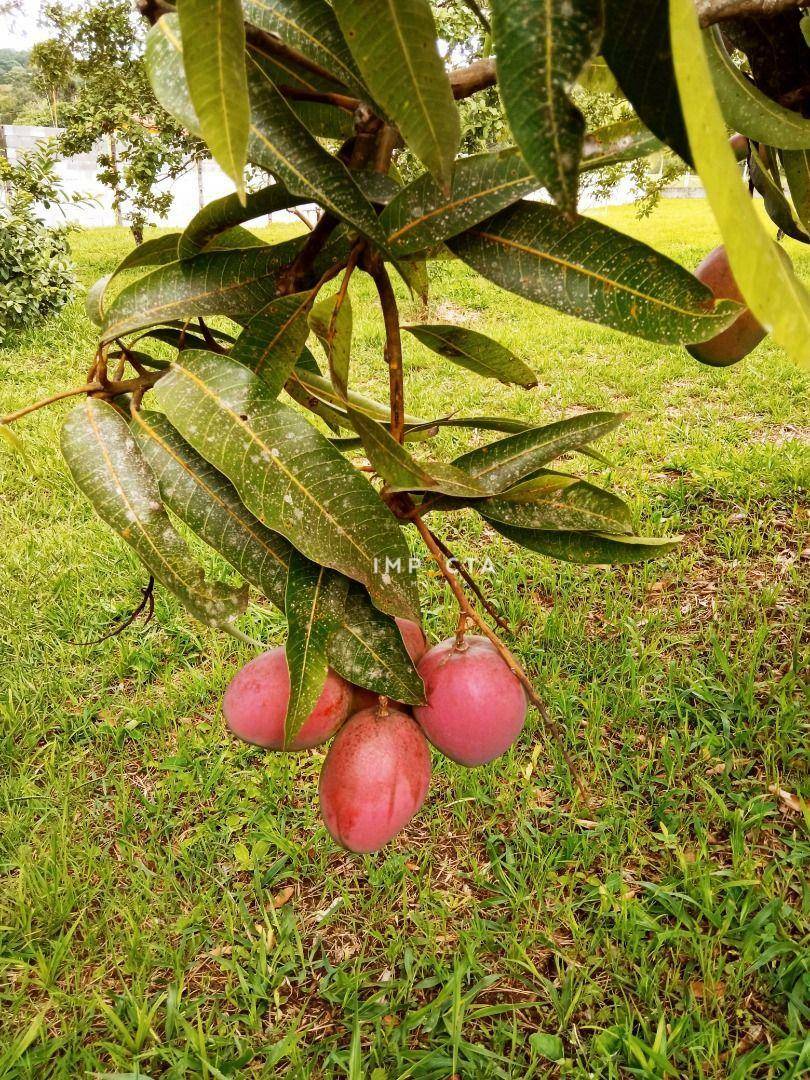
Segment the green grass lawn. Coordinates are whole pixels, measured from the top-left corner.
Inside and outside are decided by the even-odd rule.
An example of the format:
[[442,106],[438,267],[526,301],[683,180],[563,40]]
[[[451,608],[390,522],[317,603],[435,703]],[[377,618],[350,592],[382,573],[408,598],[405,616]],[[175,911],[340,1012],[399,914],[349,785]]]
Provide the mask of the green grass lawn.
[[[807,734],[801,655],[806,576],[807,388],[802,376],[769,341],[731,370],[703,368],[680,349],[646,343],[538,308],[488,285],[457,263],[443,262],[432,273],[431,318],[458,319],[499,339],[537,370],[540,385],[529,393],[476,379],[407,339],[407,406],[412,413],[510,413],[541,424],[586,408],[627,410],[626,424],[601,447],[615,465],[585,469],[629,499],[641,531],[686,534],[679,552],[639,567],[613,570],[560,565],[510,546],[466,513],[443,518],[443,537],[460,554],[492,557],[498,572],[483,585],[516,628],[509,640],[564,729],[593,795],[590,808],[576,802],[564,764],[533,713],[514,750],[487,767],[469,772],[437,757],[429,801],[407,831],[374,857],[352,857],[336,848],[318,819],[316,779],[323,753],[272,757],[231,740],[223,731],[219,697],[250,649],[196,624],[161,590],[154,620],[95,647],[81,647],[137,602],[147,575],[74,489],[56,446],[66,402],[17,424],[25,453],[0,450],[0,664],[2,885],[0,891],[0,1076],[5,1077],[410,1077],[798,1077],[810,1072],[807,823],[783,793],[806,794]],[[0,352],[0,413],[82,381],[94,348],[93,331],[79,302]],[[654,243],[690,267],[719,241],[703,202],[670,202],[641,223],[629,207],[598,216]],[[380,397],[385,387],[381,323],[362,301],[371,293],[358,283],[353,384]],[[78,234],[73,247],[84,284],[110,270],[129,245],[127,233],[109,229]],[[426,625],[434,640],[451,632],[454,607],[433,576],[422,590]],[[243,625],[270,644],[283,639],[282,622],[257,600]],[[439,457],[492,436],[455,431],[435,440]],[[810,278],[810,254],[788,240],[788,249]],[[229,569],[207,552],[209,572],[231,578]],[[419,316],[403,293],[403,321]]]

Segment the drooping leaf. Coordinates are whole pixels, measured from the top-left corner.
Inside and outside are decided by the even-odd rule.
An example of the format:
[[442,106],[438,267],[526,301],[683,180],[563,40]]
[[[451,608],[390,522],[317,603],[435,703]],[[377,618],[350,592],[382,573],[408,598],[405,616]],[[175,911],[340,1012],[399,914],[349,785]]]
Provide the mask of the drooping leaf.
[[340,292],[319,302],[312,309],[309,315],[309,325],[323,346],[326,356],[332,384],[339,398],[345,402],[348,394],[348,377],[351,353],[352,327],[352,311],[350,298],[348,292]]
[[359,435],[369,461],[379,475],[384,478],[388,487],[393,491],[424,490],[435,491],[458,497],[472,497],[486,494],[487,489],[463,470],[440,462],[417,462],[406,449],[395,440],[386,427],[357,412],[351,412],[351,419]]
[[330,639],[328,653],[330,665],[354,684],[410,704],[423,704],[425,699],[423,684],[412,663],[394,621],[372,606],[364,589],[353,582],[348,595],[343,622]]
[[810,149],[810,121],[800,113],[786,108],[765,95],[735,64],[724,47],[720,30],[715,26],[703,32],[703,43],[717,98],[727,125],[756,142],[787,150]]
[[596,52],[601,35],[602,7],[600,0],[492,0],[492,30],[497,58],[498,86],[509,126],[526,162],[557,204],[567,212],[575,211],[577,202],[578,168],[585,126],[584,118],[570,98],[570,89],[587,62]]
[[[211,347],[204,337],[191,333],[182,321],[170,320],[167,325],[152,327],[132,339],[131,345],[146,338],[152,338],[163,342],[178,350],[184,347],[207,349]],[[234,342],[235,338],[218,328],[208,326],[208,333],[220,344]]]
[[232,481],[244,503],[266,526],[284,535],[303,555],[320,565],[327,565],[365,584],[376,604],[387,613],[417,619],[419,607],[415,583],[408,571],[408,550],[397,523],[366,479],[300,414],[275,400],[258,376],[228,358],[209,353],[188,351],[181,354],[170,372],[159,381],[153,393],[172,424],[191,445]]
[[114,278],[124,271],[147,266],[158,266],[178,259],[178,243],[180,234],[175,232],[149,239],[129,252],[119,263],[113,272],[97,280],[86,294],[85,309],[92,322],[97,325],[102,325],[104,320],[104,304],[108,287]]
[[[762,197],[766,213],[783,233],[802,243],[810,243],[810,238],[797,222],[793,210],[784,193],[778,171],[773,175],[767,163],[760,158],[759,153],[753,149],[748,160],[749,178],[754,188]],[[767,149],[763,148],[764,153],[768,153]]]
[[401,278],[408,288],[412,296],[417,297],[424,306],[428,301],[429,280],[426,257],[414,256],[408,258],[398,259],[394,264]]
[[453,464],[470,474],[483,486],[488,494],[498,494],[511,488],[564,453],[581,448],[610,432],[622,421],[622,414],[596,412],[579,415],[547,425],[531,428],[468,452],[456,459]]
[[[299,366],[294,373],[295,378],[309,394],[339,408],[343,407],[344,399],[326,378]],[[347,399],[353,410],[362,412],[366,415],[384,422],[390,421],[390,411],[388,406],[365,395],[349,390]],[[405,420],[406,424],[412,426],[428,423],[422,418],[406,413]]]
[[249,156],[254,163],[268,170],[293,193],[315,202],[356,227],[365,235],[384,246],[384,238],[372,206],[360,190],[354,176],[338,158],[330,154],[304,126],[269,79],[253,61],[249,61],[248,74],[251,105],[251,133]]
[[798,218],[806,230],[810,231],[810,150],[783,151],[782,158],[786,178],[792,199]]
[[251,220],[301,203],[301,196],[293,195],[282,184],[274,184],[247,194],[244,203],[234,194],[211,201],[193,217],[179,238],[176,258],[187,258],[203,250],[214,238],[238,225]]
[[[262,67],[249,54],[247,67],[251,114],[247,156],[250,161],[272,173],[292,194],[299,196],[301,201],[314,201],[348,222],[383,246],[384,241],[374,210],[343,163],[325,150],[279,93]],[[192,106],[183,72],[182,44],[177,29],[176,16],[167,13],[152,29],[147,37],[147,67],[154,92],[163,107],[191,132],[200,134],[200,125]]]
[[580,171],[588,171],[647,156],[661,149],[663,144],[650,130],[637,119],[628,119],[606,125],[587,134],[584,138]]
[[334,84],[330,89],[337,90],[342,85],[362,97],[367,96],[332,9],[325,0],[243,0],[246,21],[275,35],[322,68],[324,76],[330,76]]
[[710,204],[723,236],[734,278],[756,318],[773,333],[775,339],[798,364],[810,367],[810,294],[780,254],[778,247],[767,234],[740,180],[738,166],[726,139],[726,127],[713,85],[702,34],[690,0],[672,0],[671,13],[675,65],[691,146]]
[[536,374],[509,350],[481,333],[456,325],[415,324],[401,327],[429,348],[463,367],[483,376],[496,379],[503,383],[515,383],[526,388],[537,386]]
[[245,30],[240,0],[178,0],[177,8],[183,48],[184,65],[190,98],[200,125],[201,133],[214,158],[226,174],[236,183],[238,193],[244,198],[244,169],[246,163],[250,113],[245,63]]
[[405,141],[445,191],[449,191],[454,161],[460,138],[460,122],[450,83],[437,49],[435,24],[428,0],[335,0],[333,6],[341,29],[364,81],[374,99],[400,131]]
[[505,492],[499,497],[482,500],[474,505],[478,513],[490,520],[521,528],[558,531],[576,531],[589,530],[612,534],[627,534],[632,532],[632,522],[629,507],[614,494],[580,479],[547,472]]
[[285,720],[284,743],[288,747],[319,700],[328,673],[327,645],[338,624],[340,613],[345,605],[350,580],[310,561],[293,549],[290,558],[285,600],[288,634],[285,649],[290,678],[290,693]]
[[602,44],[602,53],[624,93],[645,125],[691,165],[691,156],[674,73],[668,16],[669,0],[604,0],[605,29]]
[[656,538],[636,536],[621,536],[587,532],[553,531],[518,528],[492,520],[490,525],[506,538],[527,549],[559,560],[583,564],[599,565],[604,564],[626,564],[644,561],[661,556],[677,547],[682,537]]
[[201,137],[201,126],[192,101],[183,66],[183,53],[178,16],[174,12],[162,16],[151,28],[146,38],[145,55],[147,73],[154,93],[160,104],[188,131]]
[[87,398],[67,416],[62,431],[61,448],[76,484],[92,503],[99,516],[130,545],[153,576],[180,600],[196,618],[212,627],[229,630],[233,621],[246,607],[247,588],[237,589],[218,582],[207,582],[202,570],[173,526],[161,500],[157,481],[134,440],[128,424],[115,408],[99,399]]
[[135,437],[158,482],[161,497],[166,506],[206,543],[221,554],[245,579],[256,587],[279,609],[283,610],[291,545],[280,535],[264,527],[244,506],[232,484],[208,462],[192,449],[162,414],[143,410],[137,413],[133,422]]
[[[157,478],[162,499],[170,509],[204,541],[226,559],[246,579],[280,610],[284,610],[288,568],[294,548],[279,534],[268,529],[246,509],[231,482],[191,448],[161,413],[138,412],[136,438]],[[406,702],[417,703],[423,701],[423,689],[393,620],[373,606],[364,587],[351,581],[345,603],[329,641],[327,650],[330,665],[349,681]]]
[[451,191],[446,195],[429,174],[424,174],[403,188],[390,202],[381,216],[380,223],[387,236],[388,249],[397,256],[424,250],[460,233],[535,190],[537,186],[537,180],[517,149],[513,148],[461,158],[456,162]]
[[219,314],[234,318],[250,317],[274,299],[276,294],[275,273],[292,260],[302,243],[300,238],[274,246],[224,251],[204,252],[185,260],[167,264],[133,282],[118,294],[107,311],[103,329],[104,340],[111,340],[128,332],[174,319]]
[[739,312],[739,306],[730,301],[715,302],[712,292],[685,269],[648,246],[589,218],[568,219],[556,208],[547,204],[523,201],[447,242],[452,251],[485,277],[504,288],[579,318],[599,323],[653,341],[676,343],[709,339],[730,324]]
[[308,336],[307,315],[314,295],[312,291],[288,295],[275,299],[248,322],[230,352],[230,358],[244,365],[261,377],[272,395],[277,397],[295,366]]

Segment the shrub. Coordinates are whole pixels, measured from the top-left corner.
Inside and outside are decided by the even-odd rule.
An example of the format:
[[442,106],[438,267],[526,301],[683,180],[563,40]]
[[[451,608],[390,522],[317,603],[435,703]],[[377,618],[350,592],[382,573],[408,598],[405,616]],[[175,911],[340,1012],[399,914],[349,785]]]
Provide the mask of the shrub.
[[68,226],[49,226],[40,218],[41,209],[57,204],[65,199],[54,171],[55,153],[51,146],[43,144],[13,164],[0,158],[0,176],[6,184],[7,204],[0,211],[0,346],[4,343],[10,331],[31,327],[37,320],[58,311],[73,295],[76,281],[69,257]]

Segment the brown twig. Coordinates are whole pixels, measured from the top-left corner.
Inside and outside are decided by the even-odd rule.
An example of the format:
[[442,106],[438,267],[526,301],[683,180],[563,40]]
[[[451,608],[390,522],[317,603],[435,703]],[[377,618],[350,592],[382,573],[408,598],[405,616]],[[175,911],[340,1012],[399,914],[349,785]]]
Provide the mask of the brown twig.
[[97,639],[84,642],[68,641],[68,644],[80,647],[94,646],[120,634],[125,630],[145,611],[147,612],[144,622],[144,626],[150,622],[154,614],[154,578],[150,575],[147,585],[142,589],[142,598],[136,608],[125,617],[118,615],[113,620],[113,624],[123,617],[124,621]]
[[448,72],[450,82],[454,97],[457,100],[465,98],[479,91],[495,85],[497,81],[497,75],[494,57],[476,60],[468,66]]
[[386,336],[385,357],[389,372],[390,430],[392,437],[400,444],[404,442],[405,419],[402,350],[398,311],[395,296],[391,282],[382,260],[377,258],[368,261],[366,267],[376,286],[383,315]]
[[556,741],[574,782],[584,800],[588,801],[587,791],[575,765],[565,746],[565,736],[559,725],[551,718],[545,705],[536,692],[530,680],[516,659],[478,612],[470,603],[456,576],[449,568],[436,537],[420,517],[418,508],[414,507],[409,519],[414,523],[444,578],[452,590],[461,611],[488,638],[512,672],[521,683],[530,701],[539,712],[544,725]]
[[285,84],[281,84],[276,87],[281,94],[289,100],[314,102],[333,106],[344,110],[353,113],[360,107],[361,103],[360,99],[339,93],[296,88]]
[[478,584],[469,572],[442,540],[433,533],[435,541],[445,558],[453,562],[453,569],[457,571],[474,594],[486,612],[501,629],[508,631],[512,628],[506,619],[498,613],[486,597]]
[[706,27],[728,19],[740,17],[755,18],[773,16],[787,10],[806,6],[809,0],[695,0],[701,26]]
[[13,412],[0,417],[0,424],[9,424],[31,413],[56,402],[74,396],[96,392],[102,389],[102,385],[97,380],[72,389],[57,393],[33,403]]

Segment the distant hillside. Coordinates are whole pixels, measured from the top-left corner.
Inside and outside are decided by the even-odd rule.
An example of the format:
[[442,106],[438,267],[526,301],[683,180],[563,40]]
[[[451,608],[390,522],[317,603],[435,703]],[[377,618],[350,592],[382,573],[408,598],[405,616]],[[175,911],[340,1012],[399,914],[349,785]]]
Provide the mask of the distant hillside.
[[29,55],[28,51],[22,51],[5,48],[0,48],[0,81],[7,72],[16,67],[26,67],[28,62]]

